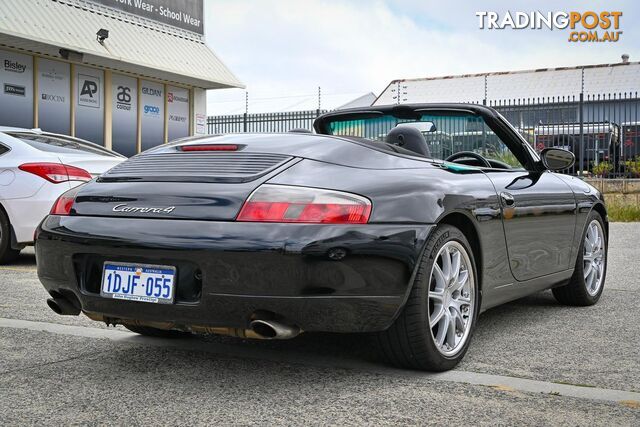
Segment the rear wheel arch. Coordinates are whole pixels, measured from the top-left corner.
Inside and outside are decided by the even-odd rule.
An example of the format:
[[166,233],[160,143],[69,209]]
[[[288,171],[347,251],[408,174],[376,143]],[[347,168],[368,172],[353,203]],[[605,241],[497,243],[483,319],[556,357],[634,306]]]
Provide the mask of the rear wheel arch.
[[479,235],[473,220],[463,213],[457,212],[453,212],[444,216],[438,223],[451,225],[459,229],[465,236],[471,247],[476,265],[478,286],[481,296],[482,288],[482,274],[483,270],[482,255],[482,251],[479,239]]

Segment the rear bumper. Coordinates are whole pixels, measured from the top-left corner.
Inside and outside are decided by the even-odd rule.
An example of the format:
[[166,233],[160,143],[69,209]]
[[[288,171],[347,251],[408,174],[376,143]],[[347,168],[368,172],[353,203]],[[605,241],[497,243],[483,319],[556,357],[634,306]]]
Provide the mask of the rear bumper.
[[[252,315],[257,312],[273,313],[308,331],[359,332],[384,330],[390,325],[404,302],[425,241],[433,225],[390,225],[384,224],[348,225],[270,224],[179,220],[50,216],[40,226],[36,246],[39,278],[49,292],[75,297],[85,311],[116,319],[126,319],[219,327],[247,328]],[[177,266],[178,274],[175,304],[164,305],[108,299],[99,295],[102,264],[105,260]]]
[[15,198],[2,201],[14,231],[15,239],[15,243],[14,248],[20,248],[33,242],[34,233],[39,223],[47,216],[56,200],[59,196],[70,188],[69,183],[54,184],[47,182],[40,187],[36,193],[23,198]]

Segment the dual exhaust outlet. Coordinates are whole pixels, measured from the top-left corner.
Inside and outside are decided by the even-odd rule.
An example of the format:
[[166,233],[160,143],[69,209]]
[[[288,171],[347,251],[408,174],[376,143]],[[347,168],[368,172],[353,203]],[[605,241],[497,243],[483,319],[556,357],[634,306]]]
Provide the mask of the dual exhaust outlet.
[[[284,340],[294,338],[302,332],[298,326],[286,324],[278,321],[257,319],[250,322],[248,331],[240,330],[233,328],[204,328],[204,330],[220,334],[240,336],[245,338],[272,339]],[[81,310],[69,300],[61,296],[51,298],[47,299],[47,305],[56,313],[60,315],[79,315]],[[157,327],[157,323],[153,326]],[[195,327],[192,329],[200,329]]]

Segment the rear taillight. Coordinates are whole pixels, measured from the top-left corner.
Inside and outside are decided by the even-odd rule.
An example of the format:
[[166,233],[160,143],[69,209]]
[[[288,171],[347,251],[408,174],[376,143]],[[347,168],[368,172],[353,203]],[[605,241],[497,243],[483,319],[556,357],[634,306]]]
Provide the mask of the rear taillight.
[[360,224],[367,223],[371,212],[371,202],[366,198],[353,194],[336,191],[305,187],[299,187],[265,184],[258,188],[245,202],[238,216],[236,221],[261,222],[305,223]]
[[76,167],[59,163],[27,163],[19,166],[20,170],[36,175],[52,183],[59,183],[69,181],[89,181],[93,178],[90,173],[83,169]]
[[50,212],[51,215],[59,215],[66,216],[70,215],[76,197],[78,192],[82,186],[79,186],[67,191],[60,196],[56,201],[53,206]]

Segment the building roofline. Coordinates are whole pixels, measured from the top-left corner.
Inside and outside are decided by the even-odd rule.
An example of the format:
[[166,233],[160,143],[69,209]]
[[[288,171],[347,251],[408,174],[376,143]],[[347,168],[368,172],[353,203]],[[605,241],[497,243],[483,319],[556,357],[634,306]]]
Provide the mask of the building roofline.
[[466,74],[440,76],[403,79],[393,79],[381,93],[384,93],[391,85],[406,82],[412,82],[438,80],[443,80],[459,78],[479,77],[505,75],[519,74],[552,71],[558,71],[601,68],[623,66],[640,65],[640,61],[636,61],[632,62],[625,62],[586,65],[566,67],[545,68],[509,71],[503,71]]

